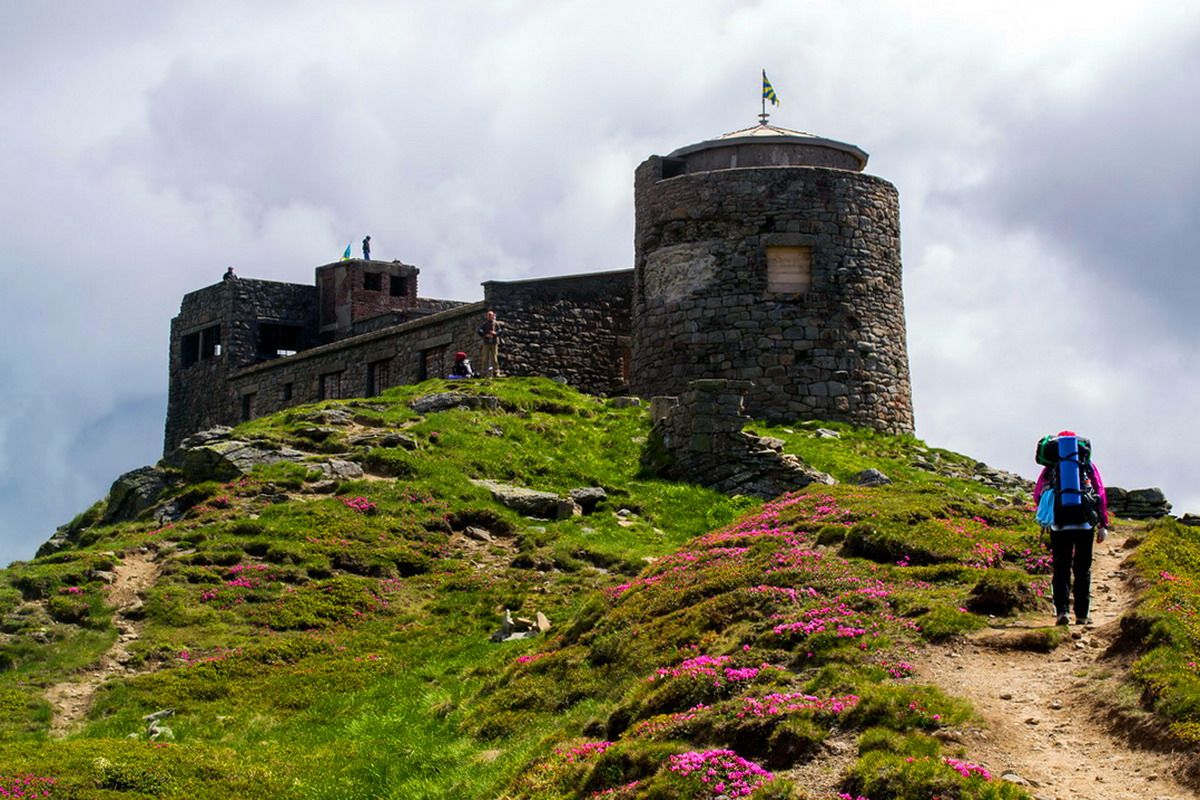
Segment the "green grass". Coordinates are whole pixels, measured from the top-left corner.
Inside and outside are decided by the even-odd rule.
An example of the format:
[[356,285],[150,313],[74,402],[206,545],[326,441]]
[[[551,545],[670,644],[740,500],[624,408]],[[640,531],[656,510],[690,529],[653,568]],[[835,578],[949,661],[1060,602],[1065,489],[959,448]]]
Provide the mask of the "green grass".
[[[364,463],[369,476],[313,492],[318,472],[306,465],[275,465],[233,482],[174,485],[167,493],[189,510],[179,522],[97,525],[102,503],[77,519],[79,542],[61,553],[14,566],[0,577],[0,763],[9,771],[56,777],[55,796],[89,798],[270,796],[284,798],[579,798],[610,789],[613,797],[695,796],[694,779],[670,768],[672,756],[728,748],[775,771],[814,756],[832,733],[857,737],[862,755],[844,785],[875,796],[1021,797],[1020,792],[955,771],[944,759],[964,756],[932,735],[972,717],[966,704],[909,676],[930,645],[986,625],[984,614],[1016,614],[1045,592],[1035,527],[1024,505],[970,480],[974,461],[918,442],[824,422],[756,430],[785,440],[785,449],[843,480],[871,466],[895,480],[889,487],[819,486],[769,504],[655,478],[638,465],[650,431],[646,409],[620,409],[547,380],[505,379],[399,387],[377,398],[305,406],[238,426],[236,436]],[[115,638],[101,575],[140,547],[155,550],[163,573],[146,597],[143,629],[130,649],[142,674],[109,680],[77,733],[51,741],[44,688],[95,662]],[[593,514],[555,521],[532,520],[501,506],[470,479],[488,479],[554,492],[599,485],[608,495]],[[498,396],[500,410],[451,410],[419,416],[407,404],[418,395],[449,390]],[[547,639],[494,644],[487,640],[506,608],[519,617],[545,613],[555,625]],[[170,708],[171,741],[147,741],[144,715]],[[803,791],[781,777],[761,783],[756,798],[789,797]],[[463,544],[467,526],[486,528],[495,541]],[[355,438],[374,433],[406,437],[404,447]],[[838,430],[839,439],[814,438],[816,425]],[[348,427],[325,413],[345,410],[356,422]]]
[[1142,578],[1149,584],[1144,601],[1122,624],[1127,643],[1137,648],[1139,656],[1133,667],[1133,675],[1142,690],[1142,701],[1167,723],[1172,734],[1190,744],[1200,743],[1200,528],[1185,526],[1173,519],[1165,519],[1149,525],[1144,542],[1137,548],[1135,562]]

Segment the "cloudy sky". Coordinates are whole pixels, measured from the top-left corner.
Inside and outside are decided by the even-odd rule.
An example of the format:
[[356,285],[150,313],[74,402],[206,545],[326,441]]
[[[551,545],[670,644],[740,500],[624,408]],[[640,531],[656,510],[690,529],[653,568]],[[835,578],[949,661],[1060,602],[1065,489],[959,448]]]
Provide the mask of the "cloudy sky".
[[633,2],[175,2],[0,2],[0,326],[0,562],[29,557],[54,529],[101,496],[119,473],[159,458],[165,409],[168,325],[184,293],[215,281],[230,263],[244,276],[308,283],[313,270],[370,232],[376,257],[418,264],[425,296],[478,300],[481,281],[625,268],[632,264],[632,173],[641,159],[756,122],[760,68],[766,67],[782,102],[772,122],[857,144],[872,155],[868,169],[900,189],[906,301],[918,436],[1031,477],[1034,440],[1068,425],[1091,437],[1109,484],[1162,487],[1180,511],[1200,512],[1199,437],[1193,416],[1200,393],[1198,227],[1200,212],[1200,5],[1178,2]]

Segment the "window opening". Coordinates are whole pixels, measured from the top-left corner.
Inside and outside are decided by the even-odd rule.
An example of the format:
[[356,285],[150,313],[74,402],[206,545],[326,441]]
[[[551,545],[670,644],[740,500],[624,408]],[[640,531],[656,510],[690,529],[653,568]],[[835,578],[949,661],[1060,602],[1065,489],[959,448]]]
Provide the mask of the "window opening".
[[255,409],[256,393],[247,393],[242,396],[242,404],[241,415],[242,421],[247,421],[255,417]]
[[215,325],[190,334],[184,335],[181,339],[181,354],[182,364],[184,368],[190,367],[199,361],[221,356],[220,325]]
[[811,273],[812,259],[811,246],[770,246],[766,247],[768,282],[767,291],[771,293],[784,294],[802,294],[808,291],[811,285]]
[[259,321],[258,326],[258,339],[257,354],[260,359],[269,359],[284,356],[295,355],[301,348],[301,340],[303,332],[303,326],[265,322]]
[[290,401],[293,397],[293,383],[289,382],[282,385],[282,401]]
[[435,377],[445,377],[446,373],[445,360],[446,347],[440,347],[422,351],[419,369],[419,380],[424,380]]
[[371,291],[378,291],[382,290],[382,275],[379,273],[368,273],[364,273],[364,289]]
[[342,396],[341,387],[342,372],[335,372],[320,375],[320,400],[341,399]]
[[390,276],[390,296],[395,297],[406,297],[408,293],[407,278],[402,276]]
[[377,395],[387,388],[392,385],[390,378],[390,358],[369,363],[367,367],[367,388],[366,393],[368,397]]

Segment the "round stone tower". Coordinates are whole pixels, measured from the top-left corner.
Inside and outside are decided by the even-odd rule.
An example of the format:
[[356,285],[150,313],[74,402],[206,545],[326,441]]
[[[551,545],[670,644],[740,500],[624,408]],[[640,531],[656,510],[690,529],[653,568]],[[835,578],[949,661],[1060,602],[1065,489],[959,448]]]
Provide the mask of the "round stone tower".
[[763,124],[646,159],[636,170],[635,273],[631,383],[642,396],[682,394],[691,379],[726,378],[752,381],[745,408],[752,417],[785,420],[812,418],[838,419],[894,433],[913,432],[913,420],[902,291],[897,191],[888,181],[862,173],[869,156],[856,146]]

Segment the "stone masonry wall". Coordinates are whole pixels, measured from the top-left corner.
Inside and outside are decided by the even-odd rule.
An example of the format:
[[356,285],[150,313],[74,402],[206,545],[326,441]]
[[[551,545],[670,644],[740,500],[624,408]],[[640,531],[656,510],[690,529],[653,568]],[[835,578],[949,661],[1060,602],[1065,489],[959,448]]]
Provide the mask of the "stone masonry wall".
[[392,386],[416,383],[427,378],[447,376],[455,351],[468,348],[476,339],[475,330],[484,317],[483,303],[474,303],[375,332],[365,334],[314,348],[290,357],[241,370],[229,376],[229,402],[223,424],[235,424],[246,418],[261,416],[296,405],[330,399],[370,396]]
[[[184,295],[179,316],[172,320],[170,337],[168,410],[164,438],[167,452],[186,435],[227,421],[230,402],[227,381],[232,371],[254,364],[259,358],[257,350],[260,322],[290,325],[300,329],[301,347],[316,345],[316,290],[314,286],[249,279],[222,282]],[[184,337],[220,325],[220,354],[185,367],[182,349]]]
[[831,476],[808,467],[795,456],[782,453],[783,442],[742,431],[742,427],[751,420],[743,413],[744,396],[753,386],[745,381],[707,379],[690,382],[688,390],[678,398],[657,396],[651,405],[654,418],[651,438],[643,462],[652,471],[665,477],[698,483],[728,494],[742,494],[771,498],[816,482],[830,484],[835,482]]
[[[633,315],[633,391],[642,396],[680,394],[692,379],[727,378],[753,381],[746,400],[751,415],[773,419],[830,418],[866,425],[888,432],[912,432],[913,420],[901,280],[898,202],[895,187],[880,178],[847,171],[814,167],[778,167],[718,170],[662,179],[662,158],[652,156],[636,172],[635,285]],[[766,248],[774,245],[811,247],[813,285],[802,295],[768,294]]]
[[[506,326],[499,352],[501,371],[511,375],[538,375],[565,379],[570,386],[595,394],[609,394],[620,390],[627,382],[625,374],[630,343],[630,314],[633,273],[628,270],[556,278],[484,283],[485,301]],[[476,360],[480,354],[477,342],[469,351]]]

